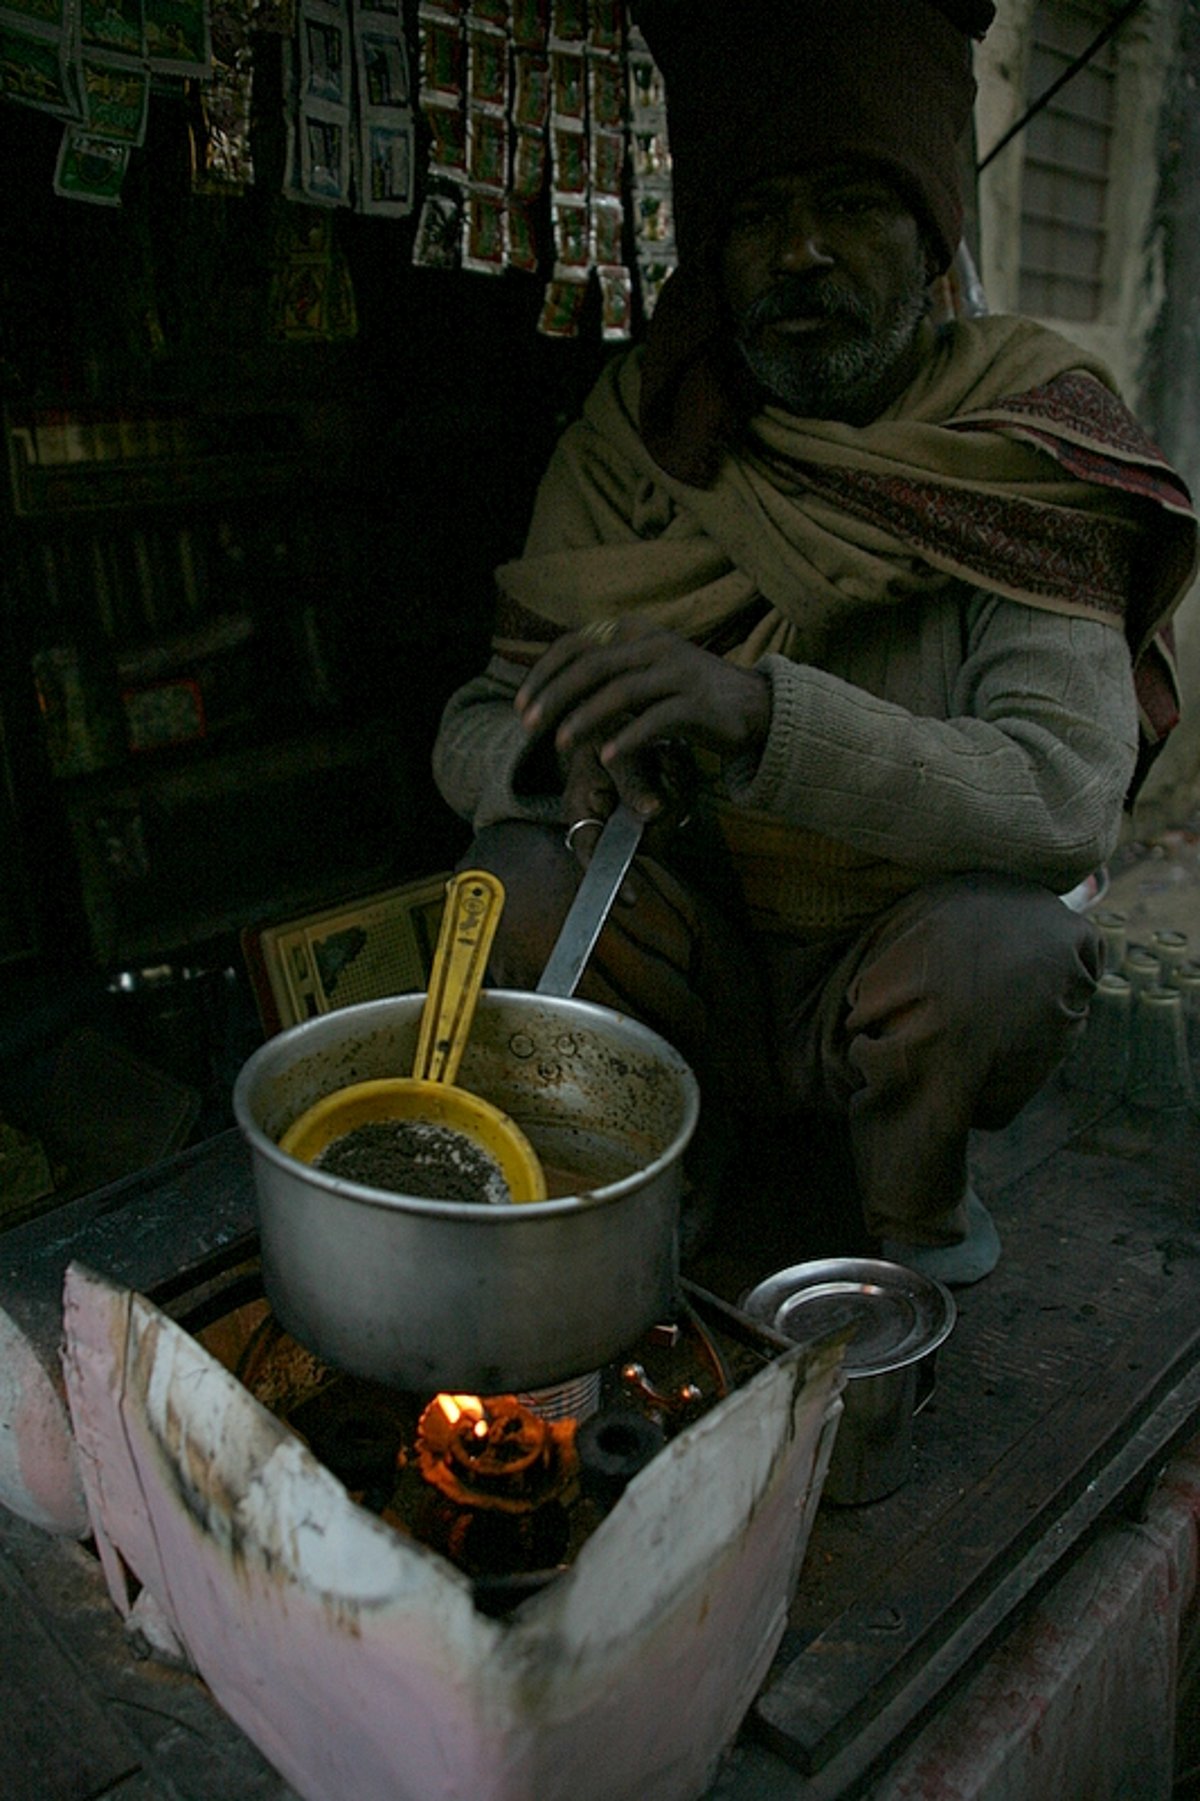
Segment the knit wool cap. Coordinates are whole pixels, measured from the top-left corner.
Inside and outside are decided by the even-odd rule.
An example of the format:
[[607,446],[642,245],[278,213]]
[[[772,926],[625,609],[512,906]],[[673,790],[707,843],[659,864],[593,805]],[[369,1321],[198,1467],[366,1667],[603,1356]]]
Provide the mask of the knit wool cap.
[[990,0],[642,0],[633,10],[664,78],[672,156],[676,233],[681,260],[687,260],[722,225],[735,194],[765,176],[839,160],[867,160],[890,173],[922,224],[939,274],[952,262],[961,234],[960,148],[975,96],[970,37],[984,33],[995,11]]

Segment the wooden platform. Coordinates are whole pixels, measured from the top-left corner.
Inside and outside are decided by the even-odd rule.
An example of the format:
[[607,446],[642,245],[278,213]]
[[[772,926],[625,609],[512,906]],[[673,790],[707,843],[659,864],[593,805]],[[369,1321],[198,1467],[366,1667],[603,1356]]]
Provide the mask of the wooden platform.
[[[1188,1116],[1150,1117],[1099,1106],[1058,1082],[1005,1133],[978,1141],[977,1182],[1002,1231],[1004,1260],[989,1280],[959,1294],[959,1322],[939,1357],[936,1397],[917,1422],[915,1474],[895,1496],[860,1509],[821,1508],[787,1635],[734,1758],[714,1788],[721,1801],[849,1796],[910,1736],[990,1643],[1113,1511],[1137,1506],[1171,1448],[1200,1427],[1200,1210],[1195,1205],[1200,1126]],[[214,1706],[200,1682],[136,1656],[105,1596],[96,1562],[85,1547],[53,1539],[0,1512],[0,1793],[10,1801],[229,1801],[286,1801],[292,1793]],[[756,1221],[751,1192],[737,1234],[696,1273],[729,1297],[801,1248]],[[820,1174],[801,1146],[790,1149],[803,1171]]]
[[1058,1082],[1005,1133],[977,1140],[976,1182],[998,1222],[1005,1254],[992,1278],[958,1294],[959,1320],[939,1359],[935,1399],[915,1424],[915,1476],[897,1494],[863,1508],[821,1508],[787,1637],[746,1729],[789,1766],[788,1775],[762,1760],[762,1786],[719,1787],[720,1796],[829,1798],[848,1794],[888,1761],[1029,1599],[1064,1566],[1100,1524],[1121,1510],[1138,1511],[1170,1452],[1200,1429],[1200,1128],[1189,1115],[1141,1115],[1091,1102]]

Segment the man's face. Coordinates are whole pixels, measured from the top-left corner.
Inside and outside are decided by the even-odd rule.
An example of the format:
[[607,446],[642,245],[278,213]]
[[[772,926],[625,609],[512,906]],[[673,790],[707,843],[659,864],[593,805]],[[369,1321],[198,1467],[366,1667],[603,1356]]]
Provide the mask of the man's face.
[[779,174],[752,185],[734,204],[723,253],[722,274],[739,350],[765,392],[795,415],[864,424],[883,410],[915,374],[917,331],[927,309],[927,278],[921,233],[916,219],[887,177],[865,166],[833,165],[812,172]]

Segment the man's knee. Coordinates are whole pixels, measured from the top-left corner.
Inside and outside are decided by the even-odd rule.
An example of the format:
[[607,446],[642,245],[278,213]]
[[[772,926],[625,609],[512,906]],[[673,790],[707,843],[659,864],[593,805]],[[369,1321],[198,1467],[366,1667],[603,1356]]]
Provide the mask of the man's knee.
[[502,821],[481,829],[460,861],[459,868],[483,868],[498,877],[505,889],[505,902],[490,959],[491,978],[501,986],[522,988],[534,986],[541,973],[576,890],[580,871],[576,861],[565,848],[559,828],[526,821]]
[[968,1004],[1038,1021],[1050,1013],[1067,1025],[1084,1016],[1102,966],[1100,942],[1092,922],[1068,908],[1057,896],[1035,885],[997,876],[969,877],[956,885],[937,924],[952,942],[957,970]]
[[488,870],[516,892],[533,883],[558,866],[573,861],[566,851],[559,828],[523,820],[504,820],[484,827],[475,837],[459,863],[459,868],[480,867]]
[[864,1074],[869,1066],[936,1080],[939,1089],[974,1094],[973,1124],[1004,1122],[1032,1095],[1062,1059],[1082,1026],[1100,968],[1100,951],[1094,927],[1048,891],[1004,876],[978,875],[937,884],[909,897],[882,923],[851,984],[848,1030],[859,1039],[850,1056]]
[[980,873],[929,886],[900,905],[877,942],[880,961],[893,957],[921,971],[921,987],[953,1010],[1035,1014],[1064,1004],[1070,1013],[1084,1013],[1102,966],[1098,935],[1088,919],[1073,912],[1051,892],[1036,885],[1000,875]]

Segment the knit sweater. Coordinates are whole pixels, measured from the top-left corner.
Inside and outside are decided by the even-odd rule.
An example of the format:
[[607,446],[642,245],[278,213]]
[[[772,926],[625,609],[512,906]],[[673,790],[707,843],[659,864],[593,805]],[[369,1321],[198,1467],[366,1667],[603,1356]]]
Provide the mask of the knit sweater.
[[[815,935],[864,920],[895,895],[927,879],[972,869],[1006,871],[1064,893],[1111,854],[1136,754],[1138,723],[1128,649],[1120,633],[1096,622],[1042,612],[956,584],[914,606],[888,609],[828,645],[820,668],[768,654],[759,665],[770,678],[773,703],[768,739],[756,770],[727,770],[716,789],[750,906],[760,921]],[[446,708],[434,752],[434,776],[446,801],[476,828],[507,818],[560,821],[559,794],[526,786],[532,751],[511,704],[525,670],[496,656],[484,674],[461,687]],[[761,827],[765,816],[813,839],[793,841],[810,853],[764,861],[738,834],[743,823]]]
[[683,633],[768,676],[773,700],[767,742],[756,764],[715,770],[708,788],[756,923],[809,937],[853,927],[923,881],[970,870],[1006,872],[1065,893],[1111,854],[1156,688],[1153,635],[1187,582],[1196,536],[1186,491],[1075,347],[1023,320],[964,321],[930,339],[919,378],[880,420],[860,430],[763,411],[705,489],[672,478],[651,457],[638,430],[641,364],[637,350],[611,363],[557,449],[540,487],[523,557],[496,572],[502,602],[491,664],[449,699],[434,749],[434,776],[446,801],[476,828],[517,817],[563,823],[555,759],[526,739],[511,702],[532,660],[556,632],[619,619]]

